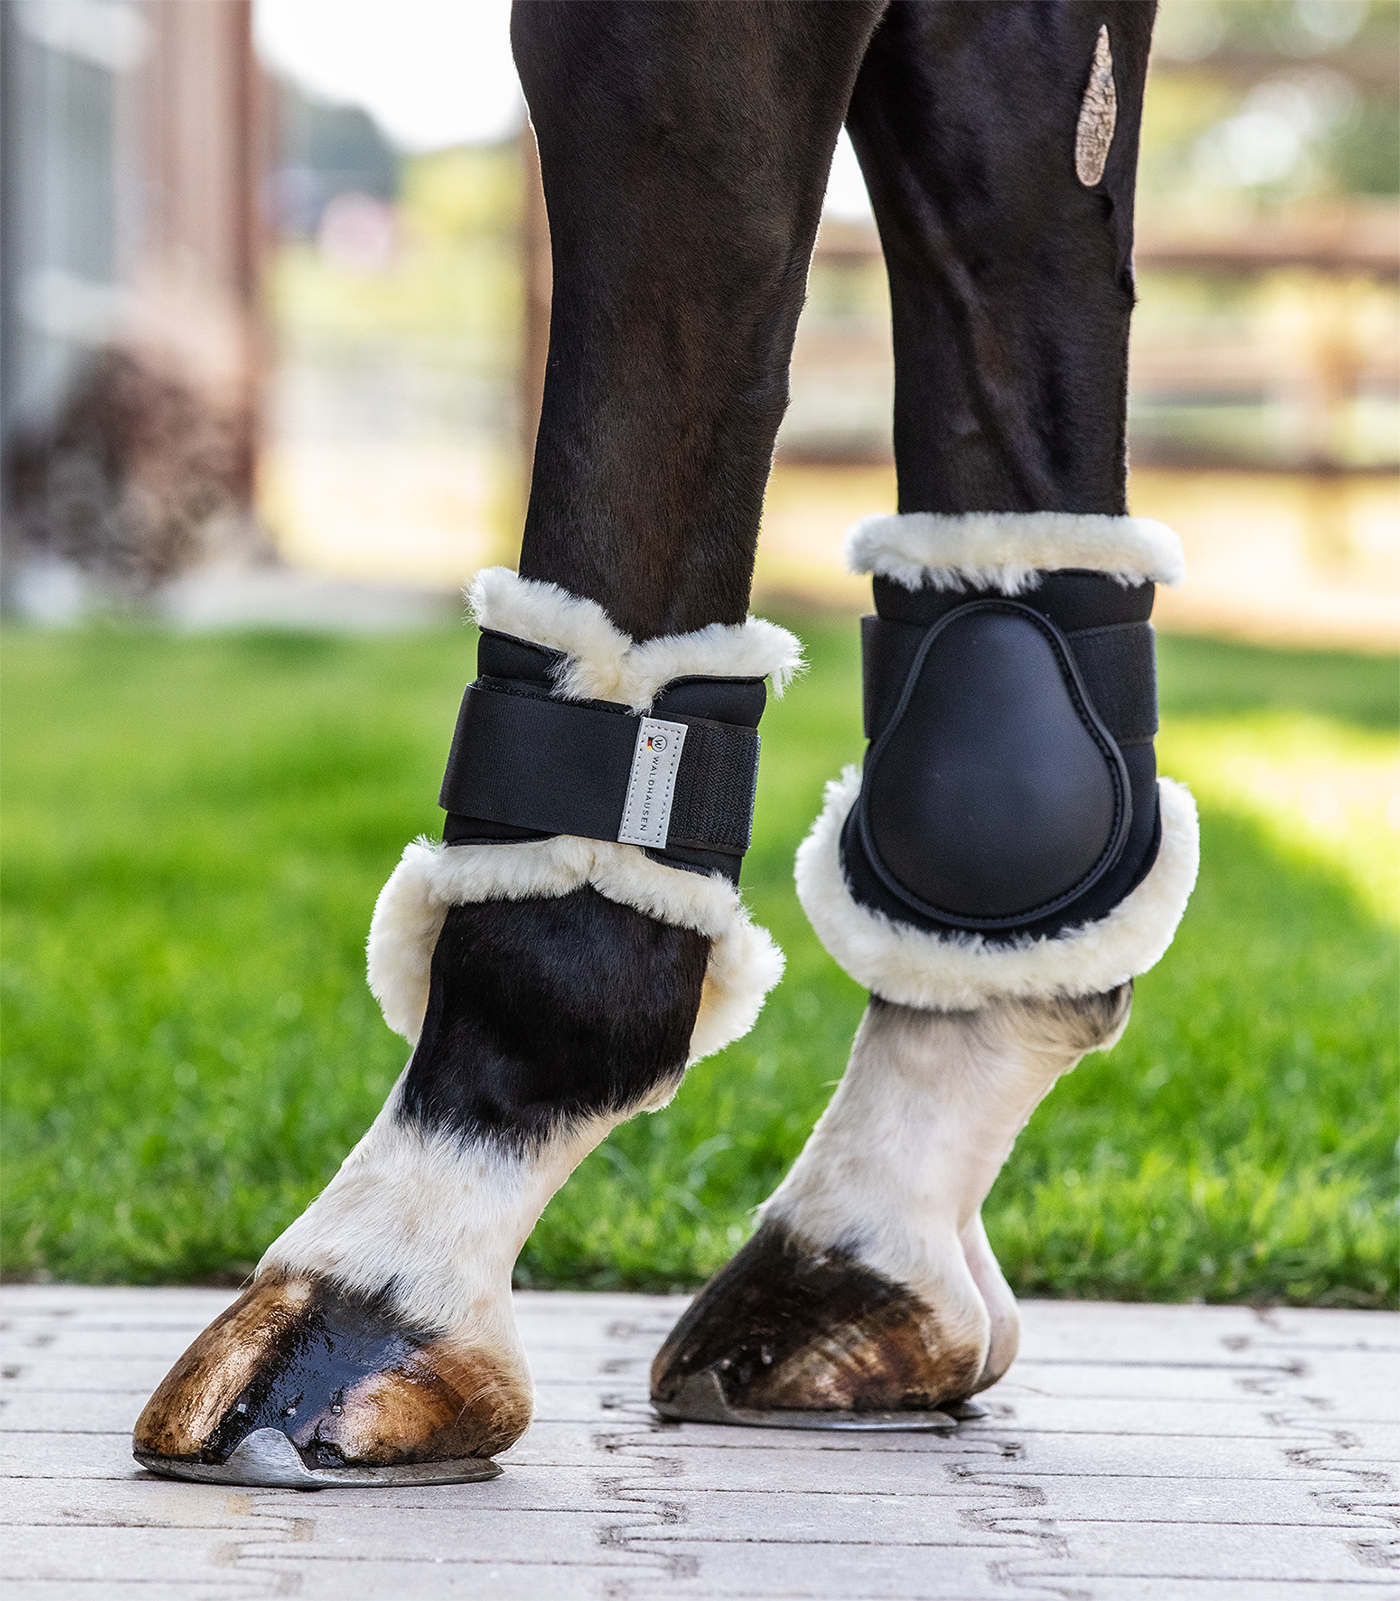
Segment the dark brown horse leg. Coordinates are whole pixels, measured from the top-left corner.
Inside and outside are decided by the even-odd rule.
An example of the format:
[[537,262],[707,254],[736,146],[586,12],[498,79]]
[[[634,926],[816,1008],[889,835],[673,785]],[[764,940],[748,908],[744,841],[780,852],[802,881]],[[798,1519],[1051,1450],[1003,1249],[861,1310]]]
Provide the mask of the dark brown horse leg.
[[900,516],[866,518],[847,546],[855,570],[873,571],[877,614],[866,629],[867,763],[838,783],[798,859],[798,893],[829,952],[873,993],[844,1081],[748,1246],[701,1294],[655,1363],[654,1398],[669,1415],[831,1426],[909,1426],[996,1380],[1016,1354],[1016,1306],[982,1231],[980,1207],[1020,1128],[1059,1074],[1115,1039],[1128,1018],[1132,980],[1168,945],[1195,874],[1194,814],[1184,791],[1156,784],[1149,616],[1154,581],[1176,577],[1180,552],[1169,529],[1125,516],[1125,418],[1134,167],[1153,6],[1130,0],[895,0],[870,43],[847,119],[873,198],[891,281],[896,367],[895,435]]
[[[511,1265],[552,1192],[619,1120],[668,1098],[688,1063],[748,1029],[782,958],[742,910],[734,835],[655,848],[534,826],[453,802],[442,846],[411,845],[379,900],[370,940],[370,983],[415,1053],[381,1115],[319,1199],[273,1244],[244,1298],[196,1341],[150,1401],[135,1431],[138,1460],[162,1474],[245,1483],[413,1483],[482,1476],[529,1423],[532,1391],[509,1300]],[[476,588],[482,691],[528,701],[605,703],[608,716],[695,717],[742,733],[758,721],[766,674],[780,682],[793,665],[795,641],[745,614],[759,513],[830,155],[879,3],[530,3],[517,9],[513,39],[539,142],[552,233],[555,293],[544,403],[520,573],[483,573]]]

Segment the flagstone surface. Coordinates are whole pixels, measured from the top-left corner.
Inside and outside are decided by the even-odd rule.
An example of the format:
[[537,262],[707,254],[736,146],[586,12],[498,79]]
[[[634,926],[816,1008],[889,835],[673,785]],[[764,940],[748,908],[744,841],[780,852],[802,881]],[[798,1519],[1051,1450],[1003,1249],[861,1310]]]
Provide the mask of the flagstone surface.
[[918,1434],[860,1436],[662,1423],[647,1407],[647,1367],[685,1299],[618,1295],[520,1293],[516,1301],[538,1388],[537,1420],[493,1482],[419,1489],[245,1490],[161,1481],[135,1467],[128,1433],[148,1393],[188,1342],[232,1297],[225,1291],[54,1286],[9,1287],[3,1294],[3,1497],[4,1601],[239,1601],[282,1596],[312,1601],[574,1601],[754,1601],[801,1596],[836,1601],[985,1601],[1400,1601],[1400,1317],[1377,1312],[1023,1302],[1023,1352],[1010,1375],[984,1397],[989,1414],[947,1438]]

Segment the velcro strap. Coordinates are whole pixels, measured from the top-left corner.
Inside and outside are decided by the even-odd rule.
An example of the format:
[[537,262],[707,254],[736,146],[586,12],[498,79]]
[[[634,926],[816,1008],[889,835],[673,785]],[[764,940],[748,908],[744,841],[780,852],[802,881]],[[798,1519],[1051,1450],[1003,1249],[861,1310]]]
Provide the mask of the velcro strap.
[[760,739],[755,730],[677,714],[660,719],[472,685],[464,693],[439,802],[448,812],[550,834],[563,834],[663,848],[673,843],[740,856],[749,848]]
[[[1157,732],[1157,690],[1155,672],[1155,638],[1150,622],[1131,622],[1068,632],[1065,636],[1097,715],[1120,746],[1150,743]],[[921,626],[876,616],[862,618],[866,738],[877,738],[899,697],[906,676],[927,630]]]
[[1120,746],[1150,743],[1158,730],[1154,631],[1148,622],[1134,622],[1071,632],[1066,635],[1077,664],[1098,715]]

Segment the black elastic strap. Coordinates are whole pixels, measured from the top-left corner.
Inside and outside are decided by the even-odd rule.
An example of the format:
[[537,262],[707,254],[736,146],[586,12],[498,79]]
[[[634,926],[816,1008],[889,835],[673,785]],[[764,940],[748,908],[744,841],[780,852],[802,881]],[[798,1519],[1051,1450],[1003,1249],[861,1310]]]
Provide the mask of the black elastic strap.
[[[440,796],[440,805],[450,813],[549,834],[564,834],[603,840],[619,839],[643,720],[620,707],[615,710],[475,685],[465,691]],[[663,710],[657,717],[686,727],[681,757],[674,773],[669,828],[659,845],[679,844],[736,856],[749,849],[760,740],[755,730]]]
[[688,725],[670,823],[669,842],[675,844],[742,854],[750,847],[760,741],[757,731],[686,718],[676,718]]
[[1066,636],[1097,713],[1121,747],[1152,742],[1158,727],[1154,632],[1148,622],[1135,622],[1070,632]]
[[[1096,713],[1120,746],[1150,743],[1157,730],[1157,696],[1154,634],[1149,622],[1136,621],[1066,632],[1067,639]],[[869,615],[862,620],[866,738],[876,740],[893,708],[927,630],[925,626]],[[944,607],[939,616],[960,608]]]

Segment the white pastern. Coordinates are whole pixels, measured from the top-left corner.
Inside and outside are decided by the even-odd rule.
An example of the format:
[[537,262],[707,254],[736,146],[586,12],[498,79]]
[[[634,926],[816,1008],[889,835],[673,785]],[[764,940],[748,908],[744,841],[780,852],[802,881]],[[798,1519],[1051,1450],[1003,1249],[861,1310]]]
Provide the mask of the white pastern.
[[761,1213],[812,1243],[850,1250],[864,1265],[912,1289],[934,1309],[942,1339],[982,1346],[987,1368],[1015,1348],[1014,1303],[986,1245],[978,1211],[1022,1127],[1058,1077],[1088,1050],[1112,1044],[1127,1020],[1127,997],[1105,1024],[1105,1002],[1002,1002],[968,1013],[936,1013],[873,1002],[857,1033],[846,1074],[795,1165]]
[[495,1355],[529,1384],[528,1371],[515,1325],[510,1293],[512,1266],[546,1204],[580,1162],[622,1118],[595,1117],[563,1127],[522,1156],[480,1140],[465,1140],[398,1117],[402,1077],[380,1114],[320,1196],[270,1247],[258,1269],[277,1268],[291,1275],[324,1275],[352,1293],[371,1295],[390,1289],[394,1308],[410,1324],[452,1336],[458,1342]]

